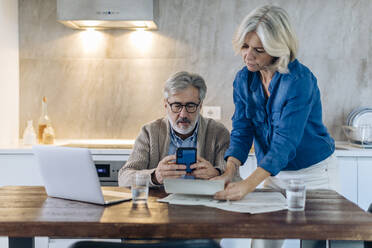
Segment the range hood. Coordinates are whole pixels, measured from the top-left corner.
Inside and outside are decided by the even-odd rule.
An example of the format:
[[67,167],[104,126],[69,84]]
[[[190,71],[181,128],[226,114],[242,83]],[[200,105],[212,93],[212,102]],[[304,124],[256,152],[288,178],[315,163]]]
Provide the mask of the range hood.
[[99,29],[111,29],[115,28],[124,29],[137,29],[141,28],[146,29],[157,29],[158,5],[158,0],[57,0],[57,20],[67,26],[76,29],[86,29],[90,28]]

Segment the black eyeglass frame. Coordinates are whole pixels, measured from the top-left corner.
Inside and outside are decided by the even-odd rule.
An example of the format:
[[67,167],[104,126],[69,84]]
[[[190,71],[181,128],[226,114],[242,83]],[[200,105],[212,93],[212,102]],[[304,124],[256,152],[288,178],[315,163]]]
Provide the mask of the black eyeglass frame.
[[[183,104],[179,102],[169,103],[168,99],[167,101],[168,105],[169,105],[172,112],[175,113],[180,113],[185,106],[186,111],[189,113],[195,113],[200,105],[201,102],[197,103],[192,102],[188,102],[185,104]],[[180,111],[176,111],[173,109],[173,105],[174,107],[176,103],[178,105],[182,107],[178,110]],[[195,108],[195,110],[193,111],[189,111],[188,106],[193,108],[194,106]],[[192,105],[192,106],[189,105],[193,104]]]

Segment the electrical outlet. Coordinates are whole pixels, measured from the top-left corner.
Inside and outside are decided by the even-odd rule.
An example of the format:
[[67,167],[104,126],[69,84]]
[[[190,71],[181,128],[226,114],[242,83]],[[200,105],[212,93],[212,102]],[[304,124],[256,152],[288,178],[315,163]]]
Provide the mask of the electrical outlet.
[[219,106],[203,106],[202,109],[202,114],[204,117],[211,118],[216,120],[220,120],[221,118],[221,107]]

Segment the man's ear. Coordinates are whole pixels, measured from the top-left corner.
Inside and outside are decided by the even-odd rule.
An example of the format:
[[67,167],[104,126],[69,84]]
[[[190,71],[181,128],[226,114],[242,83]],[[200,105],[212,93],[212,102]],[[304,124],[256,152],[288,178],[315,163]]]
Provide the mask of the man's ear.
[[167,108],[167,99],[164,99],[164,106],[166,110]]

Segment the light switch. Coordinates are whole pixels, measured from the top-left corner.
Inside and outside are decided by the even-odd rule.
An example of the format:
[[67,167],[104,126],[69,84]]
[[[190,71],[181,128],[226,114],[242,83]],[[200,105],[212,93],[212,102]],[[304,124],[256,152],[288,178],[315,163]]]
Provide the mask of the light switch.
[[202,114],[204,117],[211,118],[216,120],[220,120],[221,118],[221,107],[219,106],[203,106],[202,109]]

